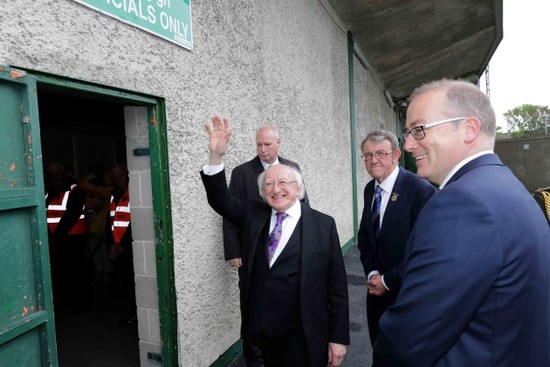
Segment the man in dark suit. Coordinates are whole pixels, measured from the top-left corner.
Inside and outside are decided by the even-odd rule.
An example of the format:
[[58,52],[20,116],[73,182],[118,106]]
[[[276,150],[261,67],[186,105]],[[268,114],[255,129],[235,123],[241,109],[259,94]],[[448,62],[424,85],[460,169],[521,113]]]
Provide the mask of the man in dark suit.
[[468,366],[529,367],[550,366],[549,348],[550,342],[550,230],[535,201],[520,182],[493,152],[496,133],[495,116],[488,97],[475,86],[465,81],[440,80],[422,86],[412,94],[405,125],[405,147],[416,160],[419,175],[438,185],[441,189],[424,207],[418,218],[406,248],[402,286],[395,305],[389,308],[380,319],[380,333],[375,344],[374,353],[377,366],[435,366],[458,367]]
[[[367,280],[368,291],[367,298],[367,315],[370,339],[372,346],[379,332],[378,323],[381,316],[389,306],[394,305],[401,283],[400,266],[402,262],[406,244],[420,210],[435,192],[435,188],[427,181],[406,170],[399,168],[398,164],[401,154],[397,138],[393,133],[383,130],[377,130],[368,134],[361,144],[362,156],[367,171],[373,179],[366,185],[364,192],[364,207],[358,235],[358,245],[361,260]],[[379,206],[376,211],[377,204],[375,192],[379,192]]]
[[[258,129],[256,136],[256,146],[257,156],[251,160],[236,167],[232,170],[229,189],[234,196],[243,201],[247,201],[255,198],[261,199],[258,187],[258,176],[270,166],[276,164],[283,164],[294,167],[300,171],[298,164],[279,156],[279,151],[281,144],[281,140],[278,132],[272,125],[265,125]],[[239,268],[239,279],[242,273],[241,237],[239,227],[232,223],[228,220],[224,218],[223,223],[224,253],[225,259],[233,268]],[[247,367],[259,367],[263,365],[260,350],[247,335],[246,330],[241,331],[242,336],[243,354]],[[309,205],[306,192],[303,202]]]
[[228,120],[215,116],[212,120],[212,126],[205,125],[209,135],[210,160],[201,173],[210,205],[215,210],[241,228],[242,244],[242,289],[243,323],[251,338],[255,339],[260,347],[265,365],[269,367],[282,366],[339,366],[344,358],[349,338],[349,316],[346,274],[334,219],[310,208],[299,201],[304,194],[303,179],[298,171],[286,165],[275,165],[268,168],[258,179],[264,201],[257,200],[241,201],[231,194],[226,185],[223,167],[223,160],[231,132]]

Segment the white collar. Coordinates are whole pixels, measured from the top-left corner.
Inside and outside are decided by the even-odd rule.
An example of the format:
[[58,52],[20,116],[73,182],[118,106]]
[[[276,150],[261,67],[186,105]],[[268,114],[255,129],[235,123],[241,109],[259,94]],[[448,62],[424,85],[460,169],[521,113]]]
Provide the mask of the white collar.
[[264,169],[264,171],[272,165],[279,164],[280,164],[278,157],[277,157],[275,161],[272,163],[271,164],[264,161],[260,159],[260,161]]
[[[289,208],[285,211],[290,217],[297,218],[297,219],[300,218],[301,214],[301,205],[299,200],[295,200],[297,201]],[[273,209],[272,210],[272,215],[276,215],[277,213],[278,212]]]
[[389,194],[391,194],[392,191],[398,176],[399,170],[399,165],[396,165],[395,169],[392,172],[385,180],[379,183],[375,180],[375,189],[377,185],[382,187],[383,191]]
[[487,151],[482,151],[466,158],[457,164],[447,175],[439,187],[440,190],[444,188],[444,187],[451,178],[458,170],[471,161],[483,155],[488,154],[493,154],[494,152],[490,150],[485,150]]

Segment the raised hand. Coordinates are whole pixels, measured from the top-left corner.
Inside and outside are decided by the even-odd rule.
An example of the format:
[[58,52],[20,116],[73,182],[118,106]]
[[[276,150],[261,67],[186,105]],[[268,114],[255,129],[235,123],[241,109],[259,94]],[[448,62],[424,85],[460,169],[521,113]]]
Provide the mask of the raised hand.
[[229,140],[232,133],[228,119],[215,115],[212,119],[212,125],[206,123],[204,126],[209,135],[209,144],[210,158],[209,165],[218,165],[223,163],[223,157],[227,150]]

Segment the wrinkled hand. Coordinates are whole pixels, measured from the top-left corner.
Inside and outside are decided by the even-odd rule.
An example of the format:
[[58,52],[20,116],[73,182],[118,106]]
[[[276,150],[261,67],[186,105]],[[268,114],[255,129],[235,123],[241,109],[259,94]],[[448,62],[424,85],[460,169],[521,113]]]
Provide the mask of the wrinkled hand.
[[339,367],[343,361],[346,354],[346,346],[341,344],[333,343],[329,342],[328,355],[329,366],[332,367]]
[[377,274],[371,277],[367,282],[368,290],[369,294],[377,296],[381,296],[387,291],[383,284],[381,279],[381,275]]
[[242,265],[242,258],[236,258],[228,260],[229,265],[234,268],[240,268]]
[[210,165],[218,165],[223,163],[223,157],[227,150],[230,137],[232,132],[230,126],[229,120],[215,115],[212,119],[212,125],[206,123],[204,126],[209,135]]

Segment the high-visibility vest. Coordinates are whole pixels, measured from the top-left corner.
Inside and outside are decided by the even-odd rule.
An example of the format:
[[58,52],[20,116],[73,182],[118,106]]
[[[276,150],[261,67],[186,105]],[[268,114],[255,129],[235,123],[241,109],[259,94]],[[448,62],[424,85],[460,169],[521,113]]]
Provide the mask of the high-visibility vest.
[[127,230],[131,220],[130,209],[130,201],[128,189],[127,189],[117,203],[114,202],[114,198],[111,194],[110,208],[111,228],[112,234],[115,244],[119,244]]
[[[53,234],[63,216],[67,209],[67,204],[70,194],[78,186],[73,184],[69,190],[64,192],[59,192],[46,207],[47,213],[47,223],[50,233]],[[81,213],[77,222],[73,226],[68,233],[69,235],[86,234],[86,229],[84,205],[83,205]],[[46,194],[46,199],[48,198],[48,194]]]

